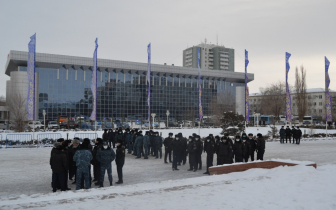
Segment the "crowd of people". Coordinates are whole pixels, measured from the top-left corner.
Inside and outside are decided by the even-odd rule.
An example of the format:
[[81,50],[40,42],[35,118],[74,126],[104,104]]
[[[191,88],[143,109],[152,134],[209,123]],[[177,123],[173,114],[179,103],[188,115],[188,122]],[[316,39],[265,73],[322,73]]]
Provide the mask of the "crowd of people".
[[[118,177],[116,184],[123,184],[123,168],[125,161],[125,153],[134,155],[137,159],[141,158],[148,159],[149,155],[157,159],[162,159],[162,148],[164,145],[164,164],[172,163],[172,171],[179,171],[178,166],[186,164],[188,158],[189,166],[188,171],[193,171],[202,170],[202,154],[206,152],[206,170],[203,174],[209,174],[209,167],[213,166],[214,158],[216,153],[216,165],[230,164],[236,162],[248,162],[248,160],[254,161],[255,155],[257,153],[257,160],[263,160],[263,156],[265,151],[265,141],[259,132],[256,139],[251,134],[236,135],[233,141],[227,133],[223,137],[210,135],[202,139],[199,135],[195,134],[186,138],[180,133],[177,134],[169,133],[168,137],[164,139],[158,133],[151,130],[147,131],[143,135],[141,130],[135,129],[131,130],[126,128],[125,132],[119,128],[115,131],[111,130],[104,130],[102,137],[96,139],[95,145],[91,145],[90,140],[86,138],[81,144],[78,138],[71,140],[58,139],[51,151],[50,163],[52,171],[52,187],[54,193],[58,188],[62,191],[71,190],[68,186],[68,180],[73,181],[72,184],[76,184],[76,190],[83,189],[89,189],[94,181],[97,187],[103,187],[105,172],[107,172],[109,182],[111,187],[113,185],[112,170],[112,163],[115,159]],[[93,180],[91,177],[91,165],[93,165]]]
[[298,125],[296,128],[293,125],[291,130],[289,126],[287,126],[285,130],[283,125],[279,131],[280,137],[280,143],[283,144],[285,143],[285,138],[287,144],[289,139],[289,143],[291,143],[291,138],[293,143],[294,144],[300,144],[300,140],[302,135],[302,131],[300,129]]

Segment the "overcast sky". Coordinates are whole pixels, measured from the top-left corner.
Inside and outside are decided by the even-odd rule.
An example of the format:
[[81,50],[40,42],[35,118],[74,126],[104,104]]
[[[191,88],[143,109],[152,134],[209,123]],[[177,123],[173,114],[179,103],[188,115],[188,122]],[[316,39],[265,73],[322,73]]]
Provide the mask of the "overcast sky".
[[336,0],[330,0],[234,0],[209,0],[205,1],[195,0],[151,0],[117,1],[67,0],[47,1],[43,0],[11,1],[0,0],[0,27],[1,31],[0,48],[0,65],[3,69],[0,79],[0,95],[5,95],[6,82],[10,78],[4,74],[7,56],[10,50],[16,50],[27,51],[30,36],[37,32],[37,52],[78,56],[92,57],[94,49],[94,41],[97,36],[99,41],[98,58],[142,62],[147,62],[147,43],[152,42],[152,63],[182,65],[182,51],[189,46],[196,45],[205,39],[212,43],[216,43],[216,37],[218,33],[218,44],[235,49],[235,72],[244,72],[244,49],[249,50],[249,61],[248,72],[254,73],[255,80],[249,83],[250,93],[259,92],[259,88],[275,82],[285,80],[285,52],[291,53],[290,63],[289,82],[294,85],[295,67],[302,65],[306,68],[308,88],[324,88],[324,55],[331,61],[329,72],[331,80],[330,88],[336,91]]

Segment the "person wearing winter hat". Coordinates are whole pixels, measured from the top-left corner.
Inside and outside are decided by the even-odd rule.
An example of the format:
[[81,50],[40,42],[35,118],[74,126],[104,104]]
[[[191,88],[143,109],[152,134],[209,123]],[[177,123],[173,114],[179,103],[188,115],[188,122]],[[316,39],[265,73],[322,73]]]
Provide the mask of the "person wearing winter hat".
[[173,158],[172,169],[173,171],[178,170],[180,169],[177,168],[177,164],[180,160],[181,148],[182,147],[181,142],[178,135],[176,133],[175,138],[171,143],[171,145],[170,143],[173,153]]
[[92,153],[93,158],[91,162],[93,166],[94,175],[94,179],[93,182],[96,182],[95,185],[98,186],[100,185],[100,181],[99,183],[100,177],[100,169],[101,171],[100,163],[97,159],[97,153],[100,148],[102,148],[103,144],[103,140],[101,138],[97,138],[96,141],[95,147],[93,148]]
[[256,150],[257,154],[257,160],[263,160],[263,158],[265,151],[265,143],[266,143],[264,139],[263,138],[261,133],[258,133],[257,136],[258,137],[257,142]]
[[253,137],[253,134],[251,133],[248,134],[248,138],[247,142],[248,141],[250,145],[250,157],[251,161],[254,161],[255,152],[256,146],[256,142]]
[[53,192],[56,192],[57,188],[60,188],[62,192],[66,190],[66,175],[68,168],[67,161],[68,163],[66,155],[63,152],[62,154],[63,146],[61,145],[57,145],[53,154],[51,155],[50,160],[50,165],[53,173],[52,174],[52,184]]
[[82,178],[84,179],[85,183],[85,188],[88,189],[91,187],[90,176],[90,163],[93,157],[92,156],[91,151],[88,150],[88,142],[86,141],[84,141],[80,147],[76,152],[74,155],[73,159],[76,163],[77,170],[76,171],[76,190],[79,190],[81,187]]
[[243,162],[243,148],[242,143],[240,138],[241,138],[239,134],[237,134],[235,140],[235,142],[233,146],[233,153],[235,157],[235,161],[236,163],[239,162]]
[[[100,187],[103,187],[105,172],[106,170],[107,172],[109,181],[111,186],[113,185],[112,182],[113,180],[112,175],[112,171],[111,164],[113,160],[114,160],[116,156],[114,150],[108,146],[108,141],[104,141],[103,143],[103,147],[99,149],[97,153],[96,158],[100,163],[101,168],[100,173],[100,177],[99,184],[100,182]],[[123,141],[118,141],[120,145],[120,143]]]
[[123,182],[123,171],[122,171],[125,161],[125,148],[122,144],[121,142],[117,142],[116,156],[115,161],[117,169],[118,178],[118,182],[117,180],[116,184],[122,184]]
[[169,136],[168,137],[164,139],[163,143],[165,148],[165,152],[164,163],[168,164],[167,159],[168,154],[169,156],[169,162],[172,163],[171,158],[171,149],[172,151],[170,143],[173,141],[173,133],[169,133]]

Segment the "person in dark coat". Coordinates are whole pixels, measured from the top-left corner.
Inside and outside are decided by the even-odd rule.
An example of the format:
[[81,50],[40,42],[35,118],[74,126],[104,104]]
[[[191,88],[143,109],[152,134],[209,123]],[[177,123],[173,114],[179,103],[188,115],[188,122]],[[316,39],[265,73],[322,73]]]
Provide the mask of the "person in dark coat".
[[[105,171],[107,171],[109,181],[111,186],[113,185],[112,182],[113,181],[111,164],[112,162],[115,158],[115,153],[113,149],[108,146],[108,142],[106,141],[103,142],[103,147],[98,150],[96,157],[97,159],[100,163],[101,168],[100,175],[100,187],[103,187],[104,178],[105,174]],[[122,142],[122,139],[121,141],[118,142]]]
[[282,143],[284,143],[284,139],[286,134],[286,132],[284,128],[284,126],[282,126],[279,132],[280,138],[280,143],[284,144]]
[[107,129],[104,129],[104,132],[102,136],[103,141],[109,141],[108,136]]
[[62,142],[62,146],[63,148],[62,153],[66,155],[67,165],[68,166],[65,176],[65,180],[64,180],[65,182],[66,190],[70,190],[72,189],[68,187],[68,179],[69,169],[69,165],[71,161],[69,158],[70,158],[69,153],[68,147],[69,143],[69,140],[64,141]]
[[100,181],[100,169],[101,171],[100,163],[97,159],[96,157],[98,150],[102,148],[103,146],[103,140],[101,138],[97,138],[95,146],[92,152],[92,154],[93,158],[91,162],[93,166],[94,173],[94,178],[93,182],[97,182],[94,184],[98,186],[100,185],[99,179]]
[[168,165],[167,159],[168,154],[169,156],[169,162],[172,163],[171,158],[171,147],[170,143],[172,142],[173,138],[173,133],[169,133],[169,136],[168,137],[164,139],[163,143],[165,148],[165,152],[164,163],[167,163]]
[[122,171],[125,161],[125,148],[122,144],[121,142],[117,142],[116,157],[115,161],[116,163],[118,177],[118,181],[114,183],[118,184],[122,184],[123,182],[123,171]]
[[176,133],[175,138],[171,143],[171,145],[170,143],[173,153],[173,158],[172,169],[173,171],[178,170],[177,165],[178,161],[180,160],[181,150],[182,145],[178,135]]
[[189,161],[190,169],[187,171],[191,171],[196,172],[197,170],[196,160],[196,156],[197,146],[192,136],[189,136],[187,148],[187,153],[189,156]]
[[128,149],[128,154],[131,154],[132,153],[132,149],[133,145],[132,144],[133,142],[132,135],[129,129],[127,127],[125,135],[125,139],[126,145],[123,145],[124,147]]
[[219,153],[220,145],[221,141],[222,141],[219,136],[215,136],[215,151],[217,159],[216,158],[217,162],[216,160],[216,165],[222,165],[221,160]]
[[183,164],[184,165],[186,164],[187,148],[187,139],[183,137],[182,133],[178,133],[180,141],[181,141],[181,158],[179,162],[179,165]]
[[149,132],[150,132],[149,139],[150,137],[150,146],[151,144],[150,149],[150,154],[153,156],[155,156],[155,142],[154,138],[155,139],[154,133],[151,129]]
[[215,143],[212,139],[211,141],[211,137],[207,137],[206,142],[204,144],[204,152],[208,153],[207,154],[206,162],[207,160],[206,172],[203,174],[210,174],[209,171],[209,167],[212,167],[213,165],[213,158],[215,150]]
[[228,140],[227,141],[227,137],[222,137],[219,149],[219,153],[221,160],[221,164],[231,164],[232,162],[232,147]]
[[108,134],[108,139],[109,145],[112,149],[112,142],[113,144],[115,134],[112,129],[109,129]]
[[144,152],[143,156],[144,154],[144,159],[148,159],[148,156],[150,145],[149,131],[146,131],[145,135],[143,137],[143,142]]
[[248,134],[248,138],[247,142],[248,141],[250,145],[250,153],[249,153],[251,161],[255,161],[254,160],[255,153],[254,155],[256,148],[256,142],[253,138],[253,134],[251,133]]
[[162,137],[158,135],[160,134],[157,132],[155,132],[154,135],[154,147],[155,155],[155,159],[158,159],[159,157],[158,153],[160,153],[160,159],[162,159]]
[[138,131],[137,136],[135,142],[135,143],[137,150],[137,158],[136,156],[137,160],[139,158],[141,158],[141,154],[143,154],[143,140],[142,131]]
[[243,143],[242,141],[243,149],[243,158],[244,162],[248,162],[248,161],[250,154],[250,148],[251,148],[250,144],[247,140],[247,139],[246,135],[244,138],[243,136]]
[[288,125],[285,130],[286,142],[287,144],[289,139],[290,144],[291,142],[291,130]]
[[86,140],[81,145],[79,149],[80,150],[77,150],[73,158],[73,159],[76,163],[77,170],[76,173],[76,190],[79,190],[81,187],[81,183],[82,177],[85,181],[85,185],[86,189],[89,189],[91,187],[90,178],[91,180],[90,173],[90,163],[93,157],[92,158],[92,154],[89,150],[89,146]]
[[75,175],[75,179],[73,183],[71,184],[75,184],[76,182],[76,172],[77,170],[76,163],[73,159],[73,157],[75,153],[79,147],[80,141],[79,139],[75,137],[72,142],[72,144],[69,148],[69,156],[70,162],[68,163],[72,166],[68,168],[72,169],[70,170],[69,179],[72,180]]
[[291,135],[292,133],[293,145],[295,143],[296,137],[296,130],[294,126],[292,126]]
[[196,135],[195,140],[197,147],[196,155],[196,159],[198,170],[201,170],[202,168],[202,157],[203,147],[203,143],[200,138],[200,136]]
[[62,192],[66,190],[66,175],[68,168],[67,161],[68,163],[66,155],[63,152],[62,154],[63,147],[64,146],[58,145],[55,149],[53,153],[50,158],[50,165],[53,173],[52,174],[52,184],[53,192],[56,192],[58,186],[60,186]]
[[262,134],[258,133],[260,134],[257,134],[258,139],[257,140],[257,144],[256,148],[257,154],[257,160],[263,160],[263,156],[265,152],[265,143],[266,143],[262,136]]
[[124,133],[123,135],[122,129],[119,129],[117,134],[115,134],[115,138],[113,144],[113,148],[115,148],[115,143],[118,142],[123,142],[123,144],[125,144]]
[[240,139],[240,135],[236,135],[235,142],[233,146],[233,153],[235,157],[235,161],[236,163],[239,162],[243,162],[243,147],[242,143]]
[[300,139],[302,135],[302,131],[300,130],[299,125],[296,130],[296,144],[300,144]]

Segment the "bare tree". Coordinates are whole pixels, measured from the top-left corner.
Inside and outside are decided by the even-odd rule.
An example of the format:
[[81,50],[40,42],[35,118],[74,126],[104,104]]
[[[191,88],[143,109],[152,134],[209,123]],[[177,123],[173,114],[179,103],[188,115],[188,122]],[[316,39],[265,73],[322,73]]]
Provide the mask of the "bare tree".
[[17,94],[12,96],[11,96],[7,102],[7,104],[8,110],[10,114],[11,122],[15,131],[22,132],[25,130],[27,118],[26,100],[21,94]]
[[265,88],[260,88],[260,91],[262,95],[260,106],[261,113],[264,114],[274,115],[275,120],[280,120],[279,115],[283,113],[284,113],[285,109],[286,95],[286,84],[283,82],[278,82],[272,84]]
[[221,120],[224,112],[231,112],[235,113],[237,106],[236,108],[235,98],[231,93],[230,91],[225,91],[223,92],[222,92],[213,97],[209,105],[209,110],[211,117],[212,115],[212,120],[214,124],[214,125],[218,126],[221,124]]
[[308,107],[307,101],[306,82],[306,71],[303,66],[301,66],[299,71],[298,67],[296,67],[295,80],[295,84],[296,100],[296,104],[295,104],[297,108],[299,120],[301,122],[303,121],[303,117],[306,115]]
[[0,106],[5,106],[6,104],[6,99],[2,94],[0,97]]

